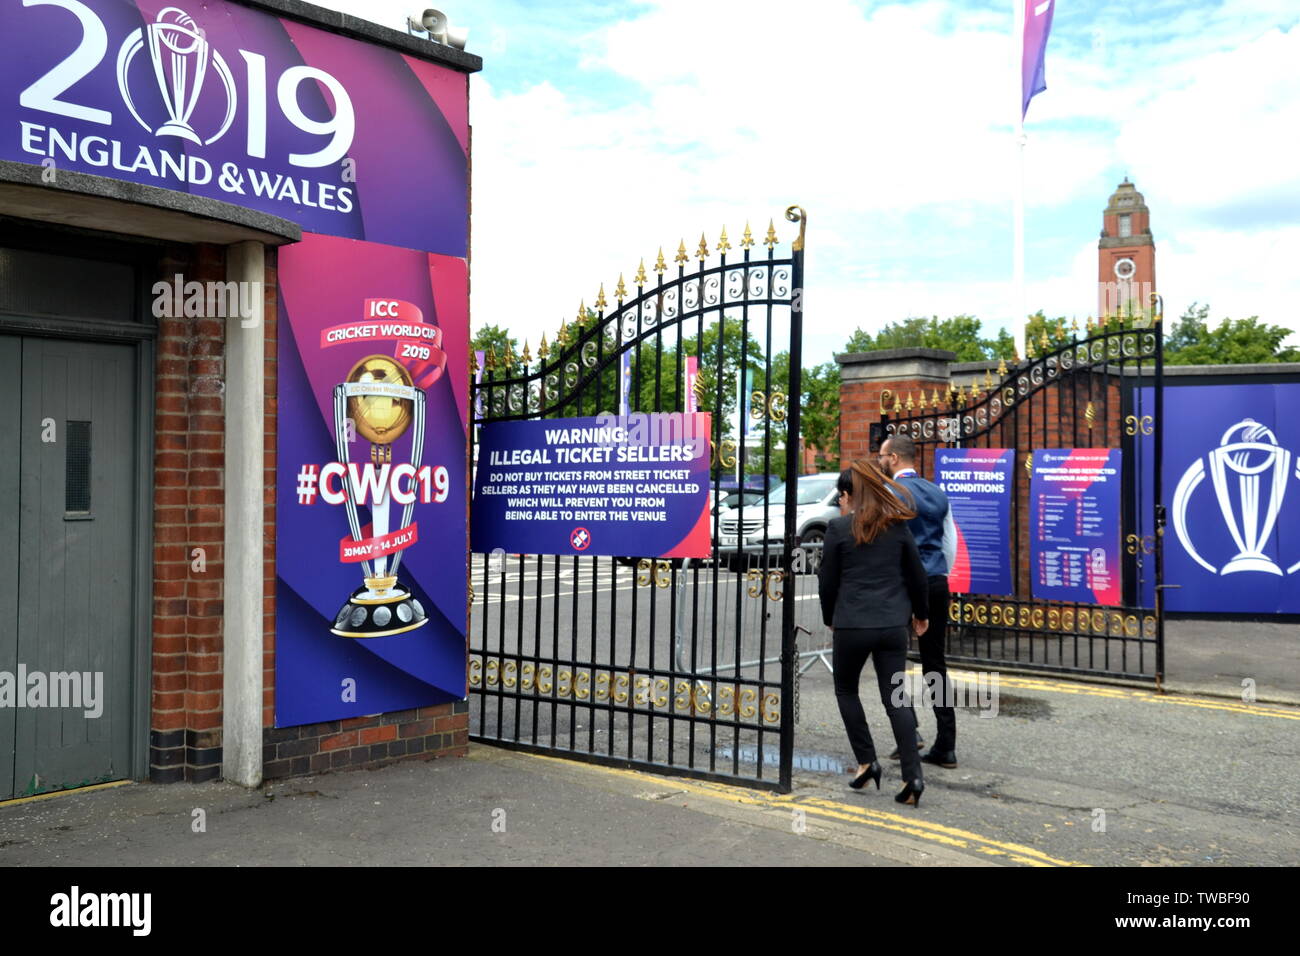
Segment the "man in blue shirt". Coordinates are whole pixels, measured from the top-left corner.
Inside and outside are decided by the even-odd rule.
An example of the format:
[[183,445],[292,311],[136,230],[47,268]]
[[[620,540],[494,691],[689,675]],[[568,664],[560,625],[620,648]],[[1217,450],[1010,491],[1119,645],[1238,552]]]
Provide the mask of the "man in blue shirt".
[[918,516],[908,522],[928,576],[930,618],[928,630],[918,638],[923,677],[933,696],[937,735],[932,749],[921,757],[923,761],[947,768],[956,768],[954,695],[947,675],[944,648],[950,596],[947,576],[956,556],[956,529],[946,494],[935,484],[921,477],[915,469],[916,445],[911,436],[893,435],[882,444],[878,459],[881,469],[911,493]]

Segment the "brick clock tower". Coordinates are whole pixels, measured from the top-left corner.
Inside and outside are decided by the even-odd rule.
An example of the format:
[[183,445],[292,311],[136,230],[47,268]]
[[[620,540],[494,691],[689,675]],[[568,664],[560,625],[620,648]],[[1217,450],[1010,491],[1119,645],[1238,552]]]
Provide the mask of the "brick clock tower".
[[1103,226],[1099,243],[1098,317],[1132,313],[1139,314],[1150,307],[1150,296],[1156,292],[1155,277],[1155,247],[1150,228],[1149,211],[1142,195],[1126,177],[1111,196],[1103,215]]

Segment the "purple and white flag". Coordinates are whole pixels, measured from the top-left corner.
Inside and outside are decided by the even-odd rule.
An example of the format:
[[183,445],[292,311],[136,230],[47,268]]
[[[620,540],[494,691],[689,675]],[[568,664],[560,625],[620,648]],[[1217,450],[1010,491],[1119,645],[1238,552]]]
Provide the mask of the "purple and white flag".
[[1055,0],[1025,0],[1025,10],[1023,28],[1022,65],[1022,118],[1026,113],[1031,98],[1046,89],[1044,68],[1045,50],[1052,22]]

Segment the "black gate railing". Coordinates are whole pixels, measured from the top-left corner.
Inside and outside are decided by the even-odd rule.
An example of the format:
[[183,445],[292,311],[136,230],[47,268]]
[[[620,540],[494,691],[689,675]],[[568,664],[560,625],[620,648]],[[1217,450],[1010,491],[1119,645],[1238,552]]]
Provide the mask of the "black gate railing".
[[[629,291],[620,276],[611,309],[604,291],[534,355],[489,355],[474,393],[473,425],[524,419],[592,416],[617,412],[625,355],[631,354],[630,412],[711,412],[712,484],[710,502],[715,560],[671,560],[637,554],[637,527],[628,524],[626,556],[473,555],[469,663],[471,738],[494,744],[602,763],[788,790],[791,784],[795,685],[795,574],[804,562],[785,543],[794,541],[796,494],[786,495],[784,505],[743,503],[723,516],[712,510],[728,478],[777,474],[792,483],[798,474],[804,211],[790,206],[785,217],[800,226],[789,256],[779,256],[775,226],[758,242],[747,225],[734,253],[725,231],[712,251],[703,236],[692,260],[682,242],[671,267],[661,252],[648,275],[643,261]],[[747,547],[744,528],[760,527]],[[698,370],[688,394],[687,368]]]
[[[1050,336],[1045,330],[1027,359],[1008,369],[1004,362],[969,381],[954,380],[947,392],[903,396],[885,392],[880,422],[871,428],[874,448],[893,434],[908,434],[917,443],[921,473],[932,476],[935,447],[978,447],[1016,450],[1011,510],[1012,595],[954,594],[950,604],[947,659],[959,663],[1160,681],[1164,672],[1162,568],[1163,507],[1161,503],[1162,329],[1158,308],[1153,318],[1142,327],[1089,326],[1085,338],[1058,326]],[[1077,447],[1122,448],[1123,603],[1117,607],[1034,599],[1030,579],[1029,487],[1034,449]]]

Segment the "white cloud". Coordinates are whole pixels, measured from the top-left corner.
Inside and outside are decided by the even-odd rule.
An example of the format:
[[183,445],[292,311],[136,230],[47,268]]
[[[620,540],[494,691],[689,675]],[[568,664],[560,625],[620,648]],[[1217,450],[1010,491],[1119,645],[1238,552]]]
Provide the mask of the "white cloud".
[[[629,8],[629,18],[594,32],[567,34],[574,70],[507,91],[493,81],[493,61],[471,81],[471,116],[474,128],[473,306],[474,324],[497,323],[534,342],[623,274],[629,280],[642,256],[649,266],[660,243],[670,259],[681,237],[693,251],[703,228],[712,247],[724,223],[734,244],[747,217],[760,232],[773,215],[786,241],[794,232],[779,216],[794,201],[809,210],[806,356],[825,360],[858,324],[871,329],[909,315],[972,312],[996,325],[1012,314],[1010,206],[1015,168],[1010,132],[1015,100],[1010,13],[966,10],[946,0],[862,6],[842,0],[719,2],[659,0]],[[1300,200],[1295,131],[1300,125],[1300,29],[1276,30],[1296,17],[1284,0],[1230,1],[1188,12],[1180,2],[1137,23],[1115,3],[1099,9],[1096,36],[1062,34],[1068,21],[1060,14],[1048,52],[1048,90],[1031,105],[1026,192],[1037,242],[1078,249],[1068,261],[1030,277],[1028,301],[1052,314],[1087,316],[1095,307],[1096,235],[1114,169],[1128,171],[1152,207],[1159,283],[1171,315],[1193,299],[1212,302],[1216,314],[1258,314],[1287,325],[1300,294],[1300,233],[1283,222],[1247,226],[1230,220],[1283,195]],[[526,24],[500,23],[498,34],[527,35]],[[398,20],[398,4],[384,3],[386,21]],[[546,42],[565,43],[557,29]]]

